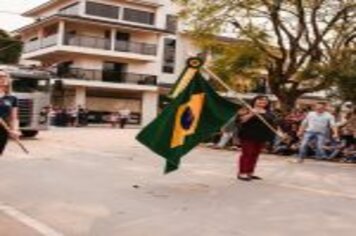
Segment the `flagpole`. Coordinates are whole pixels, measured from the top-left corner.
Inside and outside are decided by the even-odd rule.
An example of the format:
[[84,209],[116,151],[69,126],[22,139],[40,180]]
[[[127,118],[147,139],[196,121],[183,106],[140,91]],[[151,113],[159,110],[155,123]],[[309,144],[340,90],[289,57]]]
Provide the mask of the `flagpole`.
[[204,67],[200,67],[211,76],[218,82],[227,90],[233,92],[236,98],[246,107],[254,114],[273,132],[278,136],[284,139],[287,138],[283,135],[268,122],[263,116],[258,113],[255,112],[250,104],[238,96],[236,92],[226,83],[217,75],[214,72],[207,68],[203,66]]
[[[14,137],[13,139],[26,154],[29,154],[29,151],[28,150],[19,139],[20,138]],[[10,133],[10,128],[5,121],[1,118],[0,119],[0,126],[2,126],[8,133],[9,135]]]

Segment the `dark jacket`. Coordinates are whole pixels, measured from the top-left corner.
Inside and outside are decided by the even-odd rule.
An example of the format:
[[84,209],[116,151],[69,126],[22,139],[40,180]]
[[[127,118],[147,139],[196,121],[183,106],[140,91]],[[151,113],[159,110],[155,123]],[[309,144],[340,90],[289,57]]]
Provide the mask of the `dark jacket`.
[[[248,121],[242,123],[241,121],[239,124],[239,129],[238,136],[240,139],[257,141],[264,142],[273,141],[275,137],[275,133],[264,123],[256,116],[252,116]],[[260,115],[271,125],[271,126],[276,127],[276,119],[275,117],[272,113],[268,112]]]

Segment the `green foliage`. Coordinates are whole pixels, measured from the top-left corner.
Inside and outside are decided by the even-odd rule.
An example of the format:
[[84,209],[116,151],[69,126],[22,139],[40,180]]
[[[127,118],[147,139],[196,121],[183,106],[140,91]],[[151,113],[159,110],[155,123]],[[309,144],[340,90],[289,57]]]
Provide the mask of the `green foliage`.
[[22,43],[14,38],[13,38],[3,30],[0,30],[0,64],[13,64],[17,63],[21,55],[22,49]]
[[335,82],[337,89],[337,93],[342,100],[346,101],[350,101],[356,104],[356,60],[352,60],[354,61],[344,61],[344,63],[340,64],[339,68],[338,69],[338,73],[335,73]]
[[[263,53],[251,44],[247,42],[238,42],[227,45],[224,45],[219,47],[220,50],[216,50],[212,65],[212,69],[224,80],[234,87],[237,79],[243,78],[249,80],[253,84],[256,79],[260,77],[260,71],[257,69],[262,67],[265,63],[265,59]],[[238,91],[240,89],[235,87]]]
[[[337,77],[341,81],[348,81],[350,74],[344,75],[345,71],[338,66],[339,57],[344,58],[346,63],[350,61],[350,56],[344,57],[343,52],[345,48],[349,48],[351,42],[356,40],[355,30],[356,26],[356,0],[332,0],[328,1],[312,0],[194,0],[174,0],[183,6],[182,16],[192,36],[204,49],[208,50],[214,54],[213,68],[221,77],[232,84],[238,75],[242,75],[253,80],[266,74],[268,83],[271,90],[281,102],[283,108],[291,109],[299,97],[306,93],[316,92],[330,87]],[[234,30],[236,37],[234,42],[224,44],[218,36],[228,28]],[[351,85],[353,81],[342,83]]]

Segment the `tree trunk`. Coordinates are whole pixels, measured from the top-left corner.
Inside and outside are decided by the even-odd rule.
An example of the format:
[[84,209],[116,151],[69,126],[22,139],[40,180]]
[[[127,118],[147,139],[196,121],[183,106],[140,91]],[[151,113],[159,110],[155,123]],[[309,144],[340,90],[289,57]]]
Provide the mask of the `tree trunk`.
[[284,114],[288,114],[289,113],[295,108],[298,97],[291,93],[287,94],[281,95],[283,96],[278,97],[281,109]]
[[273,78],[283,78],[280,73],[279,73],[275,71],[269,71],[269,74],[268,83],[272,93],[278,98],[278,100],[280,107],[281,111],[285,114],[286,114],[290,113],[293,108],[294,110],[298,97],[299,99],[299,95],[296,90],[290,89],[291,90],[285,89],[283,87],[284,83],[280,81],[289,81],[286,79],[273,80]]

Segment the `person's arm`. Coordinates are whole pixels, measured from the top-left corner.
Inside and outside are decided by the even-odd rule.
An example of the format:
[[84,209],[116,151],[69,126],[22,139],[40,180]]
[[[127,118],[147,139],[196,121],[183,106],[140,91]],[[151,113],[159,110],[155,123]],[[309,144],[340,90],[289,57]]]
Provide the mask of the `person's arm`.
[[308,123],[308,117],[309,116],[305,117],[301,124],[300,123],[299,129],[297,133],[298,136],[302,136],[304,133]]
[[18,107],[13,107],[15,108],[12,108],[10,116],[9,124],[12,131],[14,131],[18,132],[19,130],[19,126],[18,111]]
[[331,116],[330,119],[330,127],[333,133],[333,137],[336,138],[340,137],[339,136],[338,127],[335,120],[334,116]]
[[18,102],[17,98],[14,97],[14,100],[11,102],[13,103],[12,106],[8,122],[9,122],[10,132],[10,136],[17,139],[20,134],[19,127],[18,110]]
[[255,114],[252,112],[247,108],[241,108],[238,112],[237,114],[241,123],[245,123],[246,122],[254,116]]
[[303,122],[302,120],[301,124],[297,133],[298,136],[302,136],[304,133],[307,127],[308,123],[308,121],[310,113],[303,119]]

